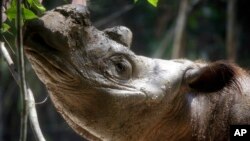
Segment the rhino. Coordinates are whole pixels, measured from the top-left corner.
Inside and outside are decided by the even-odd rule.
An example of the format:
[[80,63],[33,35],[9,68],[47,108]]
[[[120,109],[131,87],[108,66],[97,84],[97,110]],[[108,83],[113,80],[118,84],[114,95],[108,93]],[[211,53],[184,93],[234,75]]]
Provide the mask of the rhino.
[[45,85],[52,101],[57,110],[74,131],[87,140],[96,141],[192,141],[214,140],[219,141],[229,140],[229,136],[230,125],[246,124],[250,124],[250,78],[248,72],[235,64],[223,61],[210,62],[198,61],[192,61],[184,59],[166,60],[145,57],[137,55],[130,50],[132,39],[132,33],[127,27],[119,26],[103,30],[99,30],[91,24],[89,12],[86,7],[79,5],[65,5],[54,9],[45,13],[41,18],[30,21],[26,24],[24,37],[25,51],[27,57],[39,78]]

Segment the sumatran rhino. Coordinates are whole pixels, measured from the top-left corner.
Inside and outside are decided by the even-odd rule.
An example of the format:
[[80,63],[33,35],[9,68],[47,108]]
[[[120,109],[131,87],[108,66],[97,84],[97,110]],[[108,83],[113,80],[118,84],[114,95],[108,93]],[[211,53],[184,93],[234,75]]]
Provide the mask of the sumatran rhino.
[[80,135],[89,140],[124,141],[174,141],[181,140],[185,141],[196,140],[205,140],[214,141],[229,140],[229,129],[231,124],[250,124],[250,78],[248,74],[236,65],[219,61],[214,63],[196,62],[182,59],[178,60],[168,60],[154,59],[136,55],[130,49],[132,34],[128,28],[120,26],[101,31],[92,26],[89,17],[89,12],[85,7],[78,5],[67,5],[48,12],[39,19],[31,21],[27,24],[24,39],[26,54],[36,73],[41,80],[46,86],[50,94],[51,99],[58,111],[72,128]]

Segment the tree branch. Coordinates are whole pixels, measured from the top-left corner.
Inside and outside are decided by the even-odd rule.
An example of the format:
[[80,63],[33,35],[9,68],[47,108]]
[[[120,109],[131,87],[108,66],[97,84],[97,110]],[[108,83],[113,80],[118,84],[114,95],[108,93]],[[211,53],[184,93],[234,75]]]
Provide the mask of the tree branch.
[[22,0],[17,0],[16,6],[17,10],[16,21],[16,27],[17,31],[16,38],[16,44],[18,56],[18,71],[20,78],[20,86],[19,84],[20,89],[21,99],[20,98],[21,106],[21,119],[20,136],[19,141],[26,141],[27,139],[27,130],[28,112],[29,114],[27,95],[27,90],[25,74],[25,66],[23,48],[22,29],[22,25],[23,21],[22,16],[22,11],[21,6]]
[[[182,40],[184,39],[177,39],[179,38],[184,38],[184,35],[181,35],[180,35],[182,33],[177,33],[177,32],[181,32],[178,30],[181,30],[180,26],[184,27],[183,29],[182,34],[184,34],[186,32],[183,32],[185,30],[186,22],[181,24],[179,23],[184,20],[187,20],[189,14],[202,4],[203,1],[204,3],[204,0],[194,0],[189,3],[191,4],[186,3],[185,9],[179,9],[179,16],[176,18],[179,18],[176,22],[178,21],[179,25],[175,27],[173,26],[171,26],[164,36],[162,41],[161,41],[159,46],[156,50],[152,56],[152,57],[157,58],[161,58],[164,54],[165,50],[167,49],[168,45],[171,41],[174,37],[175,40],[173,47],[174,45],[174,47],[172,55],[173,58],[177,58],[182,57],[180,53],[184,51],[182,49],[181,51],[183,44],[178,42],[180,41],[178,40],[184,41]],[[186,19],[183,19],[184,18],[182,15],[182,20],[180,18],[180,14],[183,14],[185,14],[184,11],[187,11],[186,14]],[[172,36],[174,36],[174,28],[175,30],[175,37]],[[182,6],[180,8],[183,8],[183,4]],[[182,13],[181,12],[181,10],[182,10]],[[176,47],[177,46],[179,47]]]
[[[42,133],[41,129],[39,125],[37,114],[35,106],[35,102],[34,98],[33,93],[29,86],[27,86],[27,105],[29,113],[29,118],[31,125],[31,127],[34,133],[35,137],[38,141],[46,141]],[[14,63],[4,44],[4,42],[0,42],[0,51],[2,54],[7,64],[12,75],[19,86],[20,86],[20,79],[16,68],[15,67]]]
[[152,57],[156,58],[160,58],[163,57],[164,54],[168,46],[168,45],[171,41],[173,37],[174,32],[174,28],[175,27],[171,26],[164,36],[162,41],[161,41],[159,46],[156,50],[152,56]]
[[234,62],[236,59],[236,41],[237,43],[236,34],[235,16],[236,8],[236,0],[228,0],[227,13],[227,32],[226,41],[227,53],[227,57],[229,60]]
[[181,52],[182,52],[184,48],[182,47],[184,46],[183,42],[185,37],[184,38],[186,24],[187,20],[188,13],[189,7],[189,0],[181,0],[180,2],[179,13],[177,18],[174,38],[173,47],[172,58],[180,58],[181,56]]
[[111,21],[112,21],[117,18],[120,17],[120,16],[134,8],[134,5],[127,5],[123,7],[123,8],[116,12],[98,21],[93,24],[97,27],[100,27],[106,24]]

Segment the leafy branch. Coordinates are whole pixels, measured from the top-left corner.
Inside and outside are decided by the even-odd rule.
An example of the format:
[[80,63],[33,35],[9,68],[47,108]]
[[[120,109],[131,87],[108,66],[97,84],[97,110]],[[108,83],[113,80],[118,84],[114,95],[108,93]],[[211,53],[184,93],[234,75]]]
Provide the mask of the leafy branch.
[[[22,19],[22,24],[26,21],[31,19],[38,18],[39,15],[43,14],[46,10],[41,4],[39,1],[40,0],[26,0],[22,3],[20,3],[21,9],[21,14],[20,12]],[[4,22],[6,23],[3,23],[3,27],[1,29],[1,33],[3,33],[9,31],[10,28],[16,28],[12,26],[9,23],[15,22],[17,19],[17,2],[20,0],[12,0],[10,3],[10,8],[9,6],[5,12],[6,16],[7,16],[7,20],[2,22]]]
[[[3,35],[4,32],[8,32],[11,27],[16,29],[16,33],[12,34],[17,36],[16,37],[17,61],[18,67],[18,72],[16,72],[15,66],[13,61],[8,53],[7,49],[5,48],[4,43],[0,41],[0,43],[1,51],[9,67],[10,71],[18,84],[19,84],[21,96],[21,109],[22,107],[21,115],[21,119],[20,136],[19,140],[22,141],[26,141],[27,139],[27,127],[28,117],[30,117],[31,125],[32,128],[34,132],[36,139],[40,141],[45,141],[39,126],[36,112],[34,99],[32,91],[27,87],[25,70],[25,66],[23,46],[23,36],[22,29],[23,23],[27,20],[33,19],[39,17],[35,14],[40,14],[44,12],[45,8],[40,4],[38,0],[28,0],[22,3],[22,0],[12,0],[10,4],[10,5],[5,12],[6,15],[8,20],[2,25],[2,19],[3,13],[2,15],[3,2],[1,2],[1,19],[0,23],[1,23],[1,37],[2,39]],[[7,21],[9,23],[15,22],[17,26],[12,26],[8,24],[7,25]]]
[[[28,112],[30,123],[31,123],[31,127],[34,133],[35,137],[37,141],[45,141],[45,139],[43,135],[39,124],[36,110],[35,105],[34,95],[32,91],[28,85],[27,87],[27,98],[28,104],[27,106],[29,110],[29,114]],[[20,86],[20,78],[19,76],[13,60],[11,57],[11,56],[6,48],[6,45],[5,47],[4,42],[0,42],[0,52],[2,55],[4,59],[7,64],[10,71],[17,84]]]

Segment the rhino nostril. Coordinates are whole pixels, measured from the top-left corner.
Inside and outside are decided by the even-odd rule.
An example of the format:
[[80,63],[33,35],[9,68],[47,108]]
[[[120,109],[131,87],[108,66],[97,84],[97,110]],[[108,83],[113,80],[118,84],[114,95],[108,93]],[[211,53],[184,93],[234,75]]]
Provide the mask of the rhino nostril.
[[41,37],[42,36],[37,33],[33,33],[31,36],[31,40],[35,42],[40,44],[41,45],[46,45],[47,44],[43,38]]
[[53,51],[58,51],[57,49],[49,45],[39,33],[33,32],[35,33],[31,33],[25,42],[26,46],[29,46],[29,48],[37,49],[41,51],[42,50],[48,50],[52,52]]

